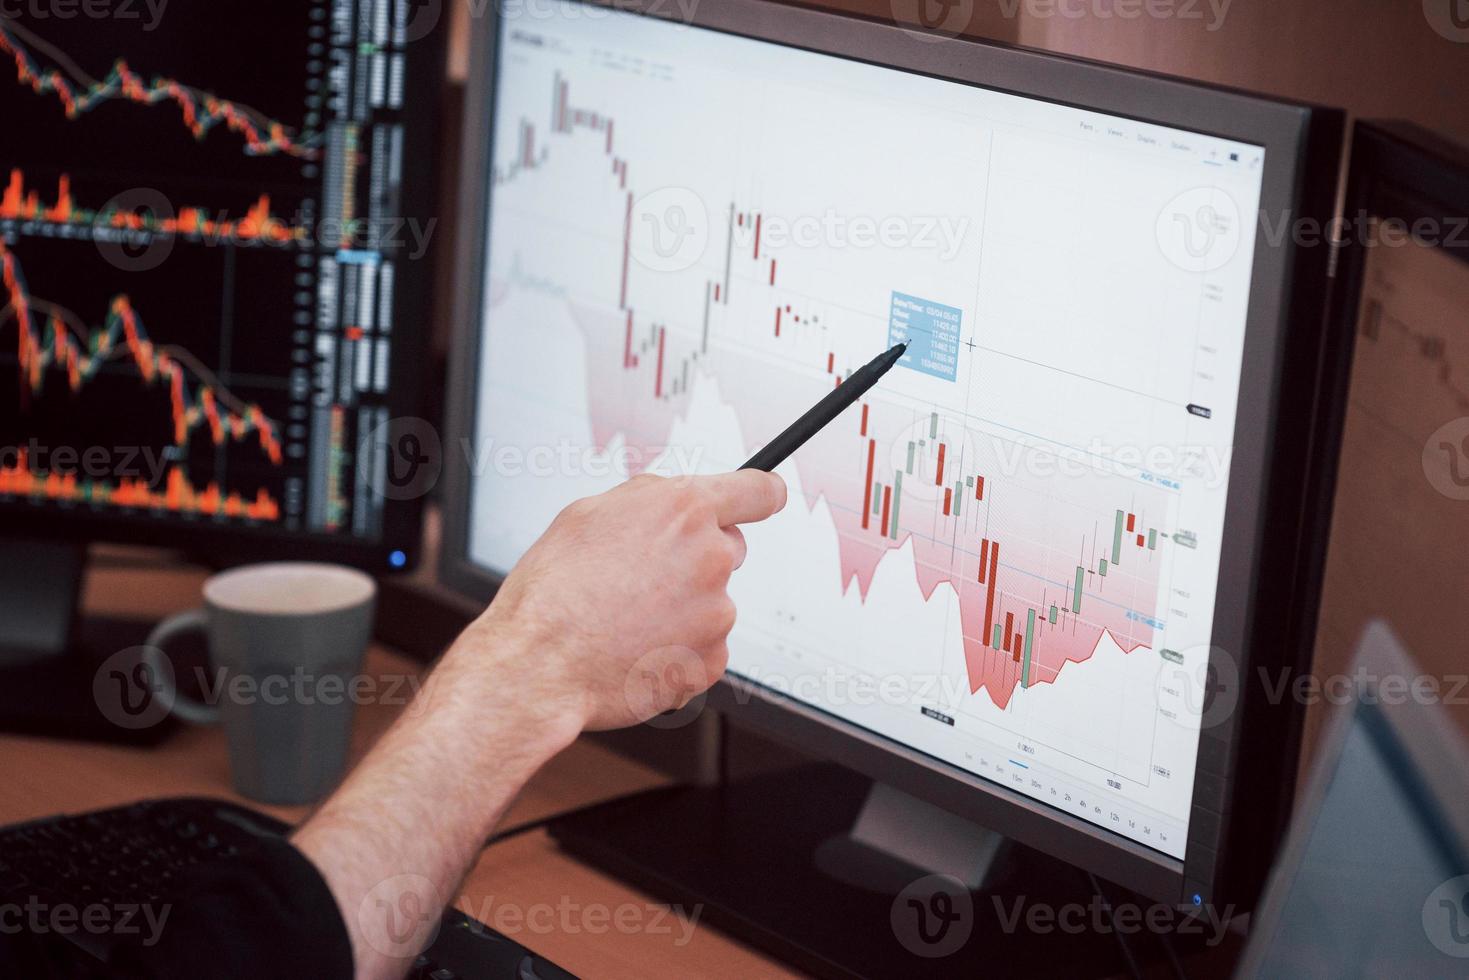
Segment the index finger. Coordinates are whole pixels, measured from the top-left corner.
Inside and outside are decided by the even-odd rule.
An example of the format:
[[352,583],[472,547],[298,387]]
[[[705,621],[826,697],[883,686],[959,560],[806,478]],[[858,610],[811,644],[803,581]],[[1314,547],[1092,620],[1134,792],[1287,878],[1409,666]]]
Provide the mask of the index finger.
[[787,498],[787,490],[784,480],[772,473],[754,470],[742,470],[728,473],[698,477],[703,492],[707,493],[714,503],[718,522],[721,527],[762,521],[783,509]]

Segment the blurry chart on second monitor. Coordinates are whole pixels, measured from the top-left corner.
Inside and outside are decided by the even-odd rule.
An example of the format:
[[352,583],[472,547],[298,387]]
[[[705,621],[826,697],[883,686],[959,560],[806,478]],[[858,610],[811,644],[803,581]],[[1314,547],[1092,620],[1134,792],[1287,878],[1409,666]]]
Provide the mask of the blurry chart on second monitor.
[[1467,585],[1462,557],[1469,546],[1469,525],[1464,508],[1469,498],[1469,347],[1464,334],[1464,311],[1469,303],[1469,264],[1437,244],[1383,230],[1380,218],[1369,226],[1360,306],[1317,641],[1317,662],[1347,672],[1346,655],[1372,618],[1382,618],[1435,668],[1434,656],[1451,658],[1469,622],[1462,596]]

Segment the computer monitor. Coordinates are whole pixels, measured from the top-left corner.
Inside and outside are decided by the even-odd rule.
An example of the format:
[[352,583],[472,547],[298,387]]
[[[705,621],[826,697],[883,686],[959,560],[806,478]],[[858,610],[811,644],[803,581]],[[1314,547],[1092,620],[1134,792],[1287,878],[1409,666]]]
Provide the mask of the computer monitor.
[[213,565],[271,556],[339,561],[386,573],[417,561],[422,496],[385,468],[396,420],[418,415],[432,299],[430,263],[436,228],[436,132],[447,29],[409,0],[313,0],[273,3],[211,2],[45,9],[21,5],[0,15],[0,115],[8,135],[0,156],[0,651],[0,726],[109,732],[94,715],[84,658],[142,640],[108,628],[83,641],[75,610],[86,542],[112,540],[181,548]]
[[315,556],[387,571],[417,560],[419,501],[394,492],[383,471],[387,446],[375,436],[390,418],[416,415],[430,304],[428,251],[434,234],[435,133],[446,29],[432,30],[410,0],[317,0],[267,4],[232,1],[119,8],[103,27],[85,10],[66,17],[28,8],[0,17],[0,112],[12,137],[0,157],[0,256],[5,294],[0,309],[0,535],[127,540],[194,547],[209,554]]
[[1307,477],[1296,464],[1309,437],[1327,255],[1294,235],[1291,221],[1329,215],[1342,120],[1338,113],[1007,47],[941,37],[870,20],[754,0],[730,0],[682,14],[660,3],[545,3],[477,22],[468,94],[458,346],[451,392],[444,578],[483,598],[565,504],[635,473],[732,469],[863,362],[901,338],[910,350],[878,388],[781,467],[792,501],[779,517],[749,530],[750,556],[730,586],[740,612],[717,701],[734,719],[778,734],[906,793],[1165,902],[1247,903],[1262,876],[1288,806],[1299,715],[1258,688],[1256,668],[1300,664],[1303,610],[1291,602],[1302,549],[1296,530]]
[[1383,621],[1372,621],[1364,633],[1344,683],[1333,686],[1336,717],[1322,745],[1277,866],[1250,929],[1250,939],[1238,973],[1239,977],[1310,977],[1367,976],[1462,977],[1469,952],[1469,825],[1462,802],[1469,797],[1469,747],[1444,710],[1448,679],[1425,672]]
[[[1315,660],[1328,672],[1345,670],[1355,641],[1372,619],[1386,620],[1407,645],[1433,669],[1455,662],[1469,614],[1460,600],[1469,584],[1463,556],[1469,544],[1469,469],[1469,389],[1463,382],[1469,343],[1463,312],[1469,300],[1469,152],[1409,123],[1367,120],[1354,127],[1331,329],[1336,432],[1322,443],[1323,466],[1338,474],[1314,532],[1327,540]],[[1409,569],[1411,574],[1378,576],[1378,568]]]

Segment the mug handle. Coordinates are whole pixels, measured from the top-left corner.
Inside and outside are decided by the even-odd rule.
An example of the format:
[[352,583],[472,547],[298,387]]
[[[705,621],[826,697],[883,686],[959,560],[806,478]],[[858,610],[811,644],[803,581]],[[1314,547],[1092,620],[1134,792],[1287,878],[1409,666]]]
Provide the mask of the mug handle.
[[205,609],[197,608],[172,615],[158,624],[144,642],[144,660],[159,687],[154,696],[165,699],[164,703],[169,704],[171,713],[189,722],[204,725],[218,723],[220,716],[218,707],[183,696],[179,691],[173,671],[160,669],[157,659],[164,655],[163,646],[172,639],[194,632],[208,633]]

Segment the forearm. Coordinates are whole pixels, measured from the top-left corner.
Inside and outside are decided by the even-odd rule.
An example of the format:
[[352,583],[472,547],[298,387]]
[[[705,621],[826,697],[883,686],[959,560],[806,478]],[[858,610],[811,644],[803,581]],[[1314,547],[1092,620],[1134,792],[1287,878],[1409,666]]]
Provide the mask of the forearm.
[[426,941],[485,839],[526,779],[585,728],[622,728],[675,708],[724,672],[735,611],[726,586],[745,555],[745,542],[736,525],[765,519],[785,505],[785,483],[769,473],[749,471],[669,481],[646,475],[566,508],[505,579],[491,608],[457,640],[404,715],[342,786],[292,839],[319,869],[340,908],[351,941],[357,976],[369,980],[400,976]]
[[455,642],[406,711],[335,794],[294,834],[293,842],[322,872],[338,904],[351,937],[357,978],[400,977],[430,933],[486,839],[522,786],[541,765],[572,741],[581,729],[582,711],[552,677],[537,677],[536,668],[547,659],[533,638],[487,614]]

